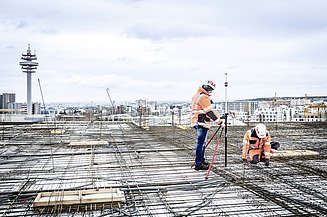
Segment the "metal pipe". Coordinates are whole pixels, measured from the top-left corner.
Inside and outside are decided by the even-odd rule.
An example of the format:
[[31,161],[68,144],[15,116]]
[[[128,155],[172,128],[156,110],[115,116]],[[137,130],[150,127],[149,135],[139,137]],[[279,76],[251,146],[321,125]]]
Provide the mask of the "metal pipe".
[[227,77],[227,73],[225,73],[226,78],[225,81],[225,167],[227,167],[227,139],[228,135],[227,133],[228,131],[227,132],[228,125],[228,113],[227,108],[228,110],[227,103],[227,88],[228,84]]

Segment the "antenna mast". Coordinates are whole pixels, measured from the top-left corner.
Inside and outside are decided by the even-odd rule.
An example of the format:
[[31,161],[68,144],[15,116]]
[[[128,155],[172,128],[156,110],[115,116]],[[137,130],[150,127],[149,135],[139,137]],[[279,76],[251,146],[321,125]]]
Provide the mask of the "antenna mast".
[[23,73],[27,73],[27,113],[28,115],[32,115],[32,103],[31,105],[32,97],[32,88],[31,83],[32,77],[32,73],[35,73],[35,71],[37,68],[38,64],[37,62],[33,62],[33,60],[37,60],[36,53],[36,51],[33,55],[31,52],[30,45],[29,43],[28,46],[27,53],[22,55],[21,59],[26,61],[24,61],[20,62],[21,68]]

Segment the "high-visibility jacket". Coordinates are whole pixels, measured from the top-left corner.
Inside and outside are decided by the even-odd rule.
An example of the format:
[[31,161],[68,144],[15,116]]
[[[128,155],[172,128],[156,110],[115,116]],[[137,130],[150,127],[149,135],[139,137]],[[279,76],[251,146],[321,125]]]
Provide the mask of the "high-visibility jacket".
[[248,155],[249,151],[254,150],[260,150],[264,152],[265,159],[270,159],[271,144],[270,143],[271,140],[270,133],[267,131],[266,137],[262,138],[259,138],[256,133],[254,128],[252,128],[245,133],[243,141],[242,156],[243,159],[246,159]]
[[206,90],[201,87],[200,87],[196,94],[193,96],[192,101],[191,112],[192,110],[191,117],[191,125],[194,126],[199,125],[208,128],[210,128],[210,120],[211,118],[214,122],[215,121],[220,117],[216,111],[213,108],[211,104],[211,100],[209,94]]

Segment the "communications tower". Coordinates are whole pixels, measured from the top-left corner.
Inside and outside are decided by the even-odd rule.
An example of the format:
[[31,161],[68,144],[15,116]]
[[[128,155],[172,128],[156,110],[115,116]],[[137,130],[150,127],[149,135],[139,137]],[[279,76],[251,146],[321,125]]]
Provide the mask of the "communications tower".
[[37,60],[36,53],[32,54],[30,48],[30,44],[28,44],[27,54],[22,54],[21,60],[26,60],[21,62],[20,63],[22,70],[22,72],[27,74],[27,114],[30,115],[32,114],[32,106],[31,102],[32,98],[32,90],[31,83],[32,73],[35,73],[36,68],[37,70],[38,63],[32,61]]

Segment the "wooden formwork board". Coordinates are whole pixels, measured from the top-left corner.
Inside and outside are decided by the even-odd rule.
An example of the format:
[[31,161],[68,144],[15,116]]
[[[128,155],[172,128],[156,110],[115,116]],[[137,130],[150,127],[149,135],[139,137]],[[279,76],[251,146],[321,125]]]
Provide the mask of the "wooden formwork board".
[[108,141],[104,141],[105,140],[101,141],[74,141],[69,143],[69,146],[86,146],[101,145],[105,145],[109,144]]
[[66,133],[65,132],[65,130],[63,129],[53,129],[53,131],[52,129],[50,133],[53,134],[58,135]]
[[273,154],[273,157],[291,157],[295,156],[293,157],[300,156],[310,156],[319,155],[319,153],[315,151],[307,150],[278,150],[277,152]]
[[179,128],[183,130],[189,130],[193,128],[192,126],[188,125],[178,125],[177,128]]
[[75,205],[88,204],[111,203],[116,203],[124,202],[125,198],[123,193],[120,189],[116,188],[109,189],[101,189],[97,190],[93,189],[87,190],[67,191],[53,192],[43,192],[38,194],[33,203],[33,207],[38,208],[36,207],[41,207],[61,205]]

